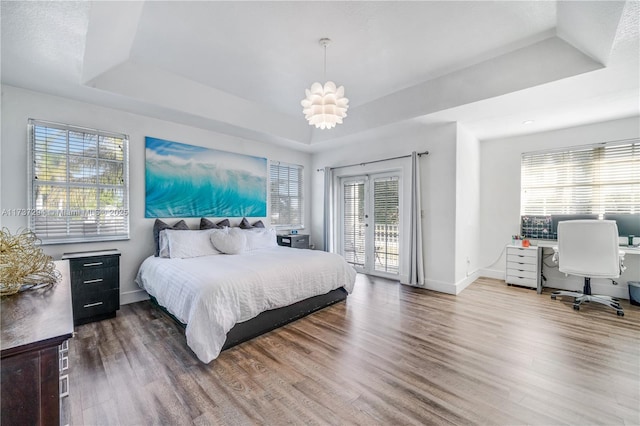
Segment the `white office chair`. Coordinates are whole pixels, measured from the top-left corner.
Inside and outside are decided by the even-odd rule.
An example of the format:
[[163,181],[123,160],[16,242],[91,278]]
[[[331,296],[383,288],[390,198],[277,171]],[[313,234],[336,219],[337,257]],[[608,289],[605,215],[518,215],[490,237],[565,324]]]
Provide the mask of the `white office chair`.
[[558,223],[558,246],[554,248],[554,259],[559,265],[559,271],[564,273],[584,277],[584,287],[582,293],[571,291],[555,291],[550,297],[555,300],[557,296],[568,296],[575,297],[573,307],[576,311],[583,302],[597,302],[608,306],[616,310],[618,316],[624,316],[624,312],[617,299],[609,296],[591,294],[590,278],[618,278],[624,270],[623,262],[625,253],[619,249],[617,222],[609,220],[571,220]]

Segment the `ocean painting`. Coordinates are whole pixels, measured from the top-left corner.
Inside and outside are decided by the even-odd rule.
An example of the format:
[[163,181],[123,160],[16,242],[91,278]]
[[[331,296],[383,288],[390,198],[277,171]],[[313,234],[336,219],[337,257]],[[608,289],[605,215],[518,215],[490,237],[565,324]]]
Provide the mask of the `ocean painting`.
[[266,217],[267,181],[267,158],[249,156],[184,144],[150,137],[146,137],[146,197],[145,218],[192,217]]

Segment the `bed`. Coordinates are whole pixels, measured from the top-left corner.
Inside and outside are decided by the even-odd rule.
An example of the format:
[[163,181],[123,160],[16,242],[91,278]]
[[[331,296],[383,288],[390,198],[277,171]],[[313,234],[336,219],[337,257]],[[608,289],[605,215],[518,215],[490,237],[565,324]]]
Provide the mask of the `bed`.
[[[217,357],[222,350],[343,299],[353,290],[356,272],[340,255],[325,252],[276,246],[275,235],[268,235],[269,231],[227,231],[162,231],[172,242],[179,236],[189,238],[171,246],[171,253],[179,253],[171,257],[150,256],[141,263],[136,279],[137,284],[147,292],[153,300],[176,320],[185,326],[187,344],[202,362],[208,363]],[[231,254],[218,250],[211,254],[204,235],[211,239],[212,233],[226,235],[228,240],[233,240],[229,235],[234,233],[255,239],[253,243],[245,243],[243,249]],[[194,232],[199,232],[203,250],[199,250]],[[255,244],[256,235],[260,235],[264,244]],[[186,257],[177,257],[184,255],[177,248],[187,249]]]

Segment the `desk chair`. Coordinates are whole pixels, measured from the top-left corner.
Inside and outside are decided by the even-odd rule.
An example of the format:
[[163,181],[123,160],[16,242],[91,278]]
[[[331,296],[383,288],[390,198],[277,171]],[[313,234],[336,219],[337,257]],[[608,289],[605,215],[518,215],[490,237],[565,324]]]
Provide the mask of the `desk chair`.
[[557,296],[568,296],[575,297],[573,307],[576,311],[583,302],[595,302],[603,304],[615,309],[618,316],[624,316],[624,312],[617,299],[609,296],[591,294],[590,278],[618,278],[624,269],[623,262],[625,252],[619,250],[617,222],[608,220],[571,220],[558,223],[558,246],[554,248],[554,261],[558,262],[560,272],[573,275],[584,277],[584,287],[582,292],[566,291],[555,291],[550,297],[555,300]]

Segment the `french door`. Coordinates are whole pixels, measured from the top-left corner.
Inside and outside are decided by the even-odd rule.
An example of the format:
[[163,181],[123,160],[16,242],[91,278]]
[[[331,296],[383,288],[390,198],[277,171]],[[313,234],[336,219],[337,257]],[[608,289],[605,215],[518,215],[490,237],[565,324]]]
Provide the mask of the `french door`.
[[341,217],[339,235],[339,250],[346,260],[359,272],[380,275],[395,275],[399,274],[400,256],[399,250],[400,204],[400,177],[397,173],[382,173],[351,177],[340,178],[340,202],[339,217]]

